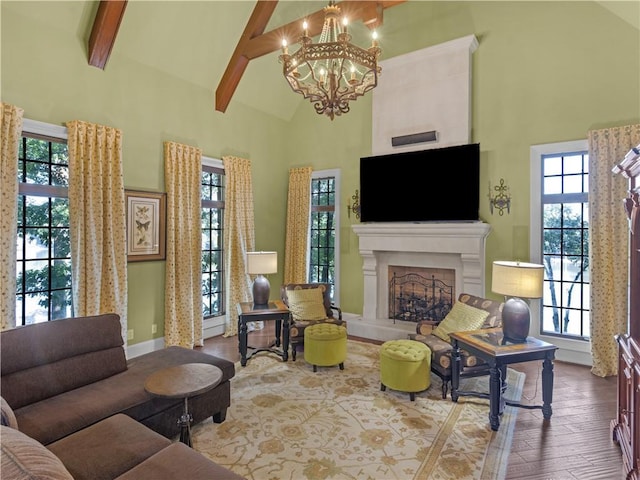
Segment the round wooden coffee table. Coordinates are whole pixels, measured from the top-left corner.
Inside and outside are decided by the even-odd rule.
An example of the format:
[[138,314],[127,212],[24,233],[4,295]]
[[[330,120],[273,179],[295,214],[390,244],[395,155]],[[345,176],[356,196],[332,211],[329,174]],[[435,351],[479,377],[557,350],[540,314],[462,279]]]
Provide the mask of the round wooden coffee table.
[[220,383],[223,375],[221,369],[213,365],[201,363],[190,363],[164,368],[150,375],[145,382],[144,388],[151,395],[162,398],[184,398],[184,410],[177,423],[181,426],[180,442],[192,447],[190,427],[192,418],[188,408],[188,399],[212,389]]

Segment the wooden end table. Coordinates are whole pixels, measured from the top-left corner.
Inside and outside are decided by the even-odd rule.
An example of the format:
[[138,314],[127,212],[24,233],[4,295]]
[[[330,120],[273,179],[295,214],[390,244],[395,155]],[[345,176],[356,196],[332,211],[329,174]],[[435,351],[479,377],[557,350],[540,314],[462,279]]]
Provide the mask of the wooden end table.
[[223,374],[220,368],[213,365],[201,363],[190,363],[164,368],[150,375],[145,382],[144,388],[151,395],[162,398],[184,398],[184,406],[183,413],[177,421],[181,429],[180,441],[192,448],[190,427],[192,418],[188,408],[188,398],[204,393],[212,389],[220,383]]
[[[496,328],[450,333],[453,345],[452,360],[451,398],[456,403],[459,396],[471,396],[490,399],[489,418],[491,429],[495,431],[499,430],[500,420],[505,405],[529,409],[541,409],[544,419],[550,419],[552,415],[553,373],[553,363],[555,352],[558,347],[531,336],[527,337],[526,343],[505,343],[501,326]],[[526,362],[535,360],[543,360],[542,381],[542,389],[543,405],[525,405],[504,399],[502,385],[506,375],[506,368],[507,364]],[[485,361],[490,366],[489,394],[484,393],[459,390],[459,385],[461,366],[461,358],[460,349],[464,349]]]
[[[285,363],[288,359],[289,338],[290,312],[284,303],[280,300],[276,300],[268,303],[267,305],[256,305],[252,302],[242,302],[237,304],[239,341],[239,351],[241,358],[241,366],[245,367],[249,358],[259,352],[271,352],[281,357]],[[276,320],[276,337],[274,341],[270,346],[261,348],[256,348],[248,346],[248,337],[247,322],[254,321],[265,321],[267,320]],[[282,329],[282,348],[280,348],[280,335]],[[248,353],[249,347],[252,351]]]

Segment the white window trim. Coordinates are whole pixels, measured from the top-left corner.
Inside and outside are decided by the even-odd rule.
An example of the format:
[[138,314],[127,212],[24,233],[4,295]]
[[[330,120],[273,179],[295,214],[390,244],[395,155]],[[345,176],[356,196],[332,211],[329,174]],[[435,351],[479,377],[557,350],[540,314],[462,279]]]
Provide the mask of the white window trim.
[[65,140],[68,140],[68,131],[66,127],[51,124],[25,118],[23,120],[22,132],[42,135]]
[[[334,278],[334,294],[333,303],[336,305],[340,305],[340,231],[341,220],[340,215],[341,209],[341,169],[329,169],[325,170],[312,171],[312,179],[331,177],[335,178],[335,202],[334,223],[336,232],[335,235],[335,239]],[[307,266],[309,262],[309,259],[307,259]],[[309,250],[307,254],[309,256]],[[310,228],[308,234],[310,233]]]
[[[203,320],[203,338],[205,339],[210,338],[224,334],[225,328],[225,322],[226,314],[222,315],[218,315],[204,319]],[[222,160],[217,158],[212,157],[202,156],[201,161],[202,165],[205,166],[224,169],[224,165]]]
[[[542,156],[589,150],[587,139],[572,141],[530,146],[530,257],[532,262],[542,263],[542,207],[541,203],[542,183]],[[558,346],[556,358],[563,361],[591,366],[592,362],[590,342],[540,334],[541,314],[541,300],[531,300],[531,332],[540,339]]]

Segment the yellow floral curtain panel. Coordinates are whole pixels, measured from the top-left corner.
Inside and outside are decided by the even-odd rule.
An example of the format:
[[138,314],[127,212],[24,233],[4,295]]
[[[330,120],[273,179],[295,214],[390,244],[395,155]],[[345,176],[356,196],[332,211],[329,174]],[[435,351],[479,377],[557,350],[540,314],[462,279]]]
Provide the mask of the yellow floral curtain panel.
[[307,263],[308,238],[310,211],[310,195],[312,171],[311,167],[289,169],[289,184],[287,210],[284,272],[284,283],[306,283],[308,278]]
[[16,249],[18,180],[17,173],[19,144],[22,132],[23,109],[0,101],[0,248],[0,329],[3,330],[15,327],[16,321]]
[[231,156],[223,156],[223,162],[225,173],[225,182],[224,240],[226,299],[226,321],[224,337],[238,334],[236,307],[237,303],[251,300],[251,284],[249,276],[246,272],[246,253],[255,249],[254,207],[252,188],[251,164],[249,160]]
[[201,188],[202,156],[201,149],[173,142],[164,142],[165,182],[167,196],[167,218],[165,292],[165,345],[190,348],[203,345],[203,316],[201,300],[201,205]]
[[78,316],[93,315],[112,312],[121,316],[123,338],[126,338],[127,320],[127,272],[126,249],[126,220],[122,163],[122,134],[119,129],[80,121],[67,122],[69,159],[69,207],[74,314]]
[[589,204],[591,307],[591,344],[593,364],[592,373],[604,377],[618,374],[618,355],[614,335],[627,332],[628,261],[626,255],[619,254],[628,250],[629,229],[622,205],[628,187],[626,179],[612,173],[613,166],[621,160],[632,147],[640,144],[640,125],[625,126],[591,131],[588,133],[590,182],[589,189]]

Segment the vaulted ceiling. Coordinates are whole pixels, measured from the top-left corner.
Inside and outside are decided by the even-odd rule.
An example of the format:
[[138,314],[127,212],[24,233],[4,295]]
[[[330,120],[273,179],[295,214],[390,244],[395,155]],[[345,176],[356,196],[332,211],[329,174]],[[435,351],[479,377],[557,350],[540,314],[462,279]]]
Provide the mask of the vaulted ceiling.
[[[206,90],[210,96],[211,108],[216,108],[215,92],[219,85],[256,5],[255,1],[244,0],[226,1],[154,1],[128,0],[105,70],[117,62],[135,62],[195,85]],[[232,109],[236,101],[287,120],[291,118],[302,99],[299,95],[293,94],[281,73],[278,51],[250,60],[229,103],[228,109]],[[16,9],[34,21],[49,25],[55,18],[55,28],[66,31],[77,37],[80,48],[78,54],[83,54],[88,68],[96,68],[89,65],[89,41],[99,5],[98,1],[34,1],[26,2],[2,0],[2,8]],[[327,5],[327,1],[300,1],[282,0],[277,3],[265,28],[265,33],[321,10]],[[606,0],[597,3],[635,27],[640,28],[638,1],[614,2]],[[349,27],[356,43],[368,44],[369,29],[361,22],[355,22]],[[392,21],[385,21],[380,30],[383,47],[385,37],[404,27]],[[393,18],[405,18],[403,10],[410,12],[410,3],[414,0],[393,7]],[[105,52],[93,52],[99,56]]]

